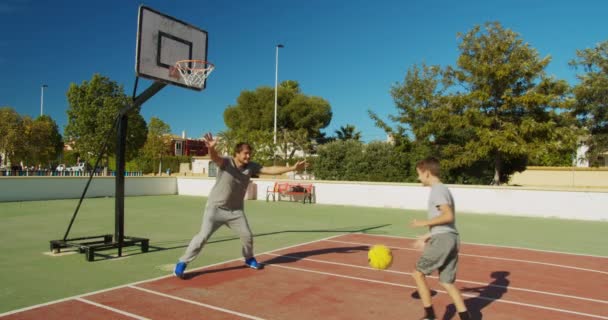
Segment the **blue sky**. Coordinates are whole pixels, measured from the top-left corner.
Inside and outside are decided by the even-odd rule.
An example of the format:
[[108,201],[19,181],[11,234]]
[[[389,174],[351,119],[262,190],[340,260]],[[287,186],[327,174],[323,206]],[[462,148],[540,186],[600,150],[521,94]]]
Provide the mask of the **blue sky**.
[[[375,127],[367,114],[369,108],[384,117],[397,111],[389,93],[391,86],[402,81],[408,68],[420,63],[446,65],[454,65],[458,55],[456,34],[488,21],[497,21],[516,32],[543,56],[550,55],[553,59],[546,72],[576,84],[576,71],[567,65],[578,49],[590,48],[608,39],[608,1],[598,0],[563,1],[559,0],[468,1],[432,0],[425,1],[297,0],[240,0],[148,1],[144,3],[126,0],[86,1],[60,0],[1,0],[0,5],[0,27],[4,31],[0,41],[0,106],[11,106],[23,115],[38,116],[40,112],[40,86],[47,83],[44,95],[44,113],[51,116],[63,128],[67,123],[67,93],[70,83],[80,83],[98,72],[123,85],[128,96],[133,89],[138,6],[142,4],[209,31],[208,59],[217,66],[202,93],[169,85],[143,105],[142,114],[147,122],[153,115],[170,124],[173,133],[180,134],[184,129],[189,137],[199,137],[206,131],[216,132],[224,130],[223,111],[227,106],[234,105],[240,92],[263,86],[274,86],[275,66],[275,44],[285,44],[279,55],[279,80],[297,80],[305,94],[324,98],[332,105],[333,118],[326,132],[332,135],[333,131],[346,124],[355,125],[366,141],[386,139],[383,131]],[[139,93],[150,84],[149,80],[139,82]]]

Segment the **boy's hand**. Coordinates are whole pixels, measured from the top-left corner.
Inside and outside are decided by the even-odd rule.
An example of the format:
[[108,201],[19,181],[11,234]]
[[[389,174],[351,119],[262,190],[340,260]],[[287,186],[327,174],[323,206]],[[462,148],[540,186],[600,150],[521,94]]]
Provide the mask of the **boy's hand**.
[[413,227],[425,227],[426,225],[424,219],[423,221],[419,221],[415,219],[414,219],[410,222],[410,226]]
[[425,246],[426,242],[419,239],[418,239],[413,243],[412,247],[417,250],[423,250]]
[[426,235],[418,236],[416,240],[412,245],[413,248],[417,250],[423,250],[426,244],[430,238],[429,234],[424,234]]

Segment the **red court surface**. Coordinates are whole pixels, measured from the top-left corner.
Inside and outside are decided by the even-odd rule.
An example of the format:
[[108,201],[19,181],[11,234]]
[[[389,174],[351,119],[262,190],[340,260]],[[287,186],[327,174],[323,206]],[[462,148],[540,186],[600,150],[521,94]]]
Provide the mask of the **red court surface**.
[[[422,315],[421,301],[415,298],[415,286],[410,274],[420,252],[410,249],[413,239],[361,234],[347,234],[260,254],[257,259],[265,264],[265,269],[259,271],[245,268],[239,260],[187,271],[187,278],[183,280],[170,276],[111,289],[1,314],[0,319],[283,319],[419,319]],[[608,319],[608,258],[514,248],[469,244],[462,244],[457,285],[463,292],[467,306],[476,319],[509,320],[540,319]],[[394,259],[393,267],[384,271],[373,270],[367,266],[367,251],[372,244],[383,244],[392,248]],[[449,298],[435,277],[428,279],[435,294],[433,300],[438,319],[459,319]]]

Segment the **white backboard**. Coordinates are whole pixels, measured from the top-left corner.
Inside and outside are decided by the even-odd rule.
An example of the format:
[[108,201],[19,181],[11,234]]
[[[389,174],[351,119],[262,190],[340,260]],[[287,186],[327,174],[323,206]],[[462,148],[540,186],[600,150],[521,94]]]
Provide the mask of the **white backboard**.
[[205,85],[200,88],[187,85],[181,77],[170,76],[170,69],[178,60],[200,60],[207,61],[207,55],[208,33],[201,29],[142,5],[139,9],[136,54],[136,76],[197,90],[203,90]]

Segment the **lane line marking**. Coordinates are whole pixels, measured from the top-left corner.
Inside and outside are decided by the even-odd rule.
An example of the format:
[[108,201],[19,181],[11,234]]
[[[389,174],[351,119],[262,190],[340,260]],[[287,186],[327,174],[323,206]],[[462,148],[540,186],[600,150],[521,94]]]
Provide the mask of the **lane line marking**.
[[[490,244],[479,243],[467,242],[461,242],[462,244],[482,246],[488,247],[492,247],[512,249],[532,251],[557,254],[578,256],[587,257],[599,258],[604,259],[608,259],[608,256],[585,254],[567,252],[547,250],[513,246],[502,245]],[[346,236],[355,234],[375,237],[381,237],[403,239],[407,239],[416,240],[416,237],[412,237],[391,235],[370,234],[362,233],[348,233],[341,236]]]
[[[570,314],[572,314],[589,317],[600,319],[608,320],[606,316],[583,313],[564,309],[555,308],[532,304],[502,299],[497,299],[480,296],[477,296],[469,294],[461,294],[467,297],[495,302],[517,305],[553,311]],[[363,278],[330,273],[294,267],[285,266],[276,264],[268,264],[265,266],[269,266],[294,270],[332,276],[354,280],[400,287],[413,288],[417,288],[412,286],[376,280]],[[442,290],[435,290],[436,292],[447,294],[447,292]]]
[[[494,285],[486,283],[474,281],[458,279],[455,281],[458,282],[473,284],[510,290],[515,290],[561,297],[600,303],[604,304],[608,304],[608,301],[576,296],[543,291],[509,286]],[[368,267],[349,264],[329,261],[315,259],[309,258],[302,258],[294,256],[283,255],[268,253],[264,255],[268,255],[284,257],[295,260],[300,260],[311,261],[321,263],[330,264],[375,271],[379,271],[378,270]],[[399,271],[387,269],[382,272],[386,272],[411,276],[412,274],[408,272]],[[438,276],[426,276],[429,278],[438,279]]]
[[239,316],[243,318],[251,319],[256,320],[264,320],[266,319],[247,314],[219,307],[204,303],[175,296],[152,290],[145,288],[134,286],[127,286],[130,288],[156,295],[175,300],[191,304],[226,313]]
[[[68,301],[114,290],[136,285],[151,282],[168,278],[176,277],[172,274],[125,284],[104,289],[102,289],[86,293],[63,298],[55,300],[22,308],[12,310],[4,313],[0,313],[0,317],[11,315],[17,313],[28,311],[34,309]],[[260,255],[276,251],[290,249],[298,246],[305,245],[332,239],[344,235],[341,233],[334,235],[319,239],[284,247],[270,250],[257,254]],[[242,256],[238,258],[232,259],[192,269],[189,269],[189,272],[211,268],[220,265],[242,260]]]
[[[608,272],[599,270],[584,268],[577,267],[573,266],[564,265],[542,262],[526,260],[518,259],[496,257],[480,255],[468,254],[460,252],[458,256],[464,256],[497,260],[535,264],[547,266],[557,267],[567,269],[597,273],[608,275]],[[374,244],[367,243],[363,243],[346,241],[342,241],[327,239],[329,240],[323,240],[321,241],[332,242],[349,244],[366,245],[370,246]],[[418,251],[420,250],[405,247],[389,246],[390,248],[395,249],[413,251]]]
[[107,310],[127,316],[133,318],[140,320],[152,320],[148,318],[147,318],[131,313],[118,309],[111,307],[98,303],[88,300],[81,298],[76,298],[74,300],[89,304]]

